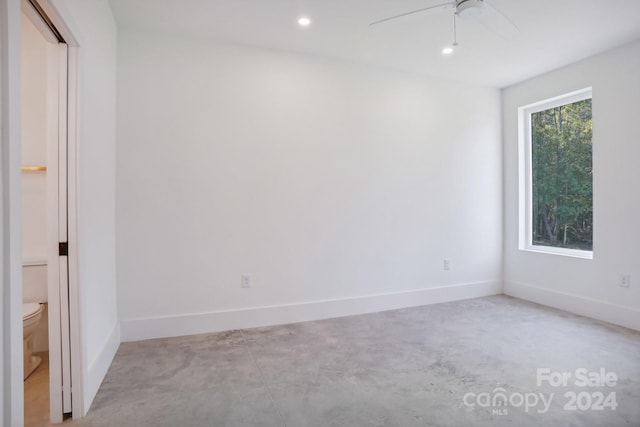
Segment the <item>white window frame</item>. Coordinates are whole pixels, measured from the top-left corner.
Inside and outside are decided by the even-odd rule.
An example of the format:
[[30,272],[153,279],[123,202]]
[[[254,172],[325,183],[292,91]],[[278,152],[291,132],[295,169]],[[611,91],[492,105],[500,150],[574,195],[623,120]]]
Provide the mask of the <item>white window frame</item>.
[[593,251],[535,245],[533,245],[532,236],[532,152],[531,114],[592,98],[592,87],[583,89],[523,106],[518,108],[518,131],[519,153],[519,250],[589,259],[593,259]]

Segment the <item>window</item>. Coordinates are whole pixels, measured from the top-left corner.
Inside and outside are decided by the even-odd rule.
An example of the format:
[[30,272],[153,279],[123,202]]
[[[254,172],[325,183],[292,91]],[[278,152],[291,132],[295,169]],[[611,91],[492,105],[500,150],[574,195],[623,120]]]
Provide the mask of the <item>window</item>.
[[592,127],[592,92],[590,88],[519,108],[520,146],[520,249],[587,258],[592,258],[593,242]]

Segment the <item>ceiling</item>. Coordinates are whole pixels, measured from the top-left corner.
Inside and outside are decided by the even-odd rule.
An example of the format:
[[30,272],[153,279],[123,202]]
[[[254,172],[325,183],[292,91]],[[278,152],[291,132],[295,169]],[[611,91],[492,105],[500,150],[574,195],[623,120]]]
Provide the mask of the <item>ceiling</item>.
[[[503,87],[640,38],[640,0],[486,0],[503,13],[519,30],[518,36],[505,39],[484,27],[478,20],[458,19],[458,50],[448,58],[441,54],[441,49],[453,40],[452,16],[446,13],[414,15],[372,27],[368,23],[396,14],[441,3],[439,0],[110,0],[115,18],[121,28],[185,35],[335,58],[486,86]],[[295,21],[301,14],[312,18],[312,25],[304,30]]]

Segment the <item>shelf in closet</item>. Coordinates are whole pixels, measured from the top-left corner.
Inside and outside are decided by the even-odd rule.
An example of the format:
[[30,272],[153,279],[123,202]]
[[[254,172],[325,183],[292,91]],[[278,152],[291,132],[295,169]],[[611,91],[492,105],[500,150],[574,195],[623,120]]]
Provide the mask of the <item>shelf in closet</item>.
[[26,172],[46,172],[47,168],[46,166],[42,166],[38,165],[37,166],[31,165],[24,165],[22,166],[21,167],[21,171]]

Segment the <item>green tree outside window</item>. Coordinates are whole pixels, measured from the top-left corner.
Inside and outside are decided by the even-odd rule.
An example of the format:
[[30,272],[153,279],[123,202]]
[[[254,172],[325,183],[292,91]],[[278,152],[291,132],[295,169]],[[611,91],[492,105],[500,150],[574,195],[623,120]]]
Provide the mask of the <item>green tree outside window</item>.
[[532,245],[556,247],[591,251],[593,247],[592,129],[592,102],[590,98],[581,101],[552,108],[531,114],[532,209]]

